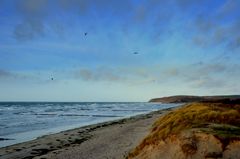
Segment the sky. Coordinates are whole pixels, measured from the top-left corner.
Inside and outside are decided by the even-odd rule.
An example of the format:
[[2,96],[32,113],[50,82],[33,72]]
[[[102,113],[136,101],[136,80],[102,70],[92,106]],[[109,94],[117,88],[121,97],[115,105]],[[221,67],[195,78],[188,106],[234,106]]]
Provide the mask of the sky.
[[126,0],[0,0],[0,101],[90,101],[94,102],[101,101],[117,102],[122,101],[147,101],[151,98],[174,95],[201,95],[240,94],[240,28],[240,0]]

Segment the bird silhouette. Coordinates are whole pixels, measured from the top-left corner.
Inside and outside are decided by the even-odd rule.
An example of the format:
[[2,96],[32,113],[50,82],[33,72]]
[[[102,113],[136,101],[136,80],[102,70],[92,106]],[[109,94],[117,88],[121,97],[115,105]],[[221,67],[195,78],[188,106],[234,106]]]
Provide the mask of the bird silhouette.
[[137,52],[132,53],[135,54],[135,55],[140,53]]
[[88,33],[86,32],[84,34],[86,37]]
[[51,78],[52,81],[55,79]]

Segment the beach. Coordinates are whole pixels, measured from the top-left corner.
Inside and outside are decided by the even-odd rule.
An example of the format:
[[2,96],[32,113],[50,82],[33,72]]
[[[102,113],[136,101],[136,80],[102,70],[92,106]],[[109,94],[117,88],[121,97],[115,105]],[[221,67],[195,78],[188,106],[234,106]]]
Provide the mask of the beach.
[[118,159],[125,158],[131,150],[135,148],[148,133],[152,125],[156,119],[165,114],[176,108],[169,108],[161,110],[152,112],[147,114],[139,115],[128,118],[106,122],[78,128],[40,137],[34,140],[10,146],[6,147],[0,149],[0,159],[30,159],[32,158],[37,159],[49,159],[47,158],[56,159],[94,159],[113,158]]

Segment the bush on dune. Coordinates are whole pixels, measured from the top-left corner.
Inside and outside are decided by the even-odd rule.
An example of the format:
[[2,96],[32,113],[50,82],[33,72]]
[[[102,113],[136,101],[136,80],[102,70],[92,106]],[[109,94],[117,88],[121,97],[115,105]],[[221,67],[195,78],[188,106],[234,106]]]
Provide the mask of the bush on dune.
[[220,135],[224,136],[228,130],[228,134],[234,135],[231,131],[229,134],[229,130],[236,130],[235,132],[239,132],[240,128],[240,104],[234,104],[212,103],[193,103],[185,106],[166,115],[157,120],[153,125],[152,131],[132,153],[130,153],[130,156],[136,156],[145,146],[149,145],[153,145],[157,144],[161,140],[163,140],[170,135],[175,135],[180,133],[181,131],[189,129],[196,128],[200,130],[208,130],[210,125],[218,125],[213,127],[209,133],[213,133],[216,135]]

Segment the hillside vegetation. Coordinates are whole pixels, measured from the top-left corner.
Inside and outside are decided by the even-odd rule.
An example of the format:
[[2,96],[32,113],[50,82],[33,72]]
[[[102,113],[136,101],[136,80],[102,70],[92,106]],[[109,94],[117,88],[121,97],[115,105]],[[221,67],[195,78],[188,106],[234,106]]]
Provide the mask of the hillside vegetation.
[[[168,114],[162,117],[155,122],[152,129],[150,134],[129,154],[129,158],[133,158],[137,156],[143,152],[143,151],[148,149],[149,147],[153,147],[164,141],[168,140],[170,136],[177,136],[183,132],[187,132],[187,131],[192,133],[199,132],[207,134],[210,134],[218,139],[221,143],[223,150],[231,141],[240,139],[240,104],[236,102],[220,103],[221,102],[213,103],[214,102],[208,103],[204,102],[198,103],[194,103],[188,104],[183,107]],[[197,149],[197,142],[193,147]]]
[[211,96],[192,96],[184,95],[181,95],[177,96],[173,96],[158,98],[151,99],[149,102],[153,102],[170,103],[181,103],[198,102],[215,102],[217,101],[226,102],[234,100],[239,100],[240,102],[240,95],[233,95]]

